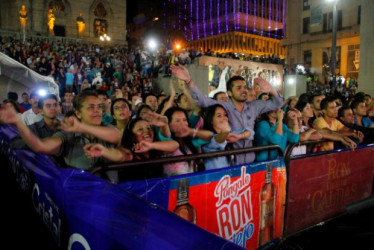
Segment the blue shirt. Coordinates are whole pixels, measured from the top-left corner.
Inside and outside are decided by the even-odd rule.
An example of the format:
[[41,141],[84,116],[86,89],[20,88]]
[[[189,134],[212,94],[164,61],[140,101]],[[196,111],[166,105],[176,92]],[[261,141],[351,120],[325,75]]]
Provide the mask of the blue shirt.
[[[268,100],[258,100],[250,102],[245,102],[242,112],[236,109],[230,98],[229,102],[220,102],[211,98],[204,96],[196,86],[193,90],[190,90],[192,96],[195,100],[198,105],[204,108],[208,107],[215,104],[220,104],[226,109],[230,126],[231,126],[232,130],[241,130],[244,128],[249,128],[254,129],[255,120],[260,114],[264,113],[281,108],[284,102],[282,97],[277,96],[273,96]],[[254,162],[255,158],[255,153],[248,153],[246,154],[240,154],[236,156],[236,163],[237,165]],[[252,140],[248,139],[244,140],[240,140],[232,145],[236,149],[252,147],[253,145]]]
[[[284,123],[282,127],[283,131],[283,135],[279,135],[279,134],[275,132],[276,126],[271,124],[267,121],[260,121],[256,126],[256,130],[255,138],[257,146],[265,146],[275,144],[280,146],[284,152],[288,143],[297,143],[299,140],[299,134],[296,134],[289,130],[287,126]],[[277,150],[271,150],[269,151],[265,150],[256,153],[256,161],[264,161],[270,159],[275,159],[278,155]]]
[[[362,126],[367,128],[371,127],[371,126],[373,123],[374,122],[370,119],[366,117],[362,117]],[[354,121],[354,125],[355,123],[357,126],[357,121],[355,117]]]

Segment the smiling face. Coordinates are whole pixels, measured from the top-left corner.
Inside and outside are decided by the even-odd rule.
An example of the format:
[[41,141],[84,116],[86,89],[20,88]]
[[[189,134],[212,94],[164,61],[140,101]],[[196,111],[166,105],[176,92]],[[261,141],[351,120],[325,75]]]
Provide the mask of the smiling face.
[[176,137],[183,137],[183,136],[180,132],[182,127],[183,128],[188,128],[188,120],[184,112],[180,111],[176,111],[172,114],[172,118],[170,122],[169,121],[170,131],[174,133]]
[[139,120],[134,126],[132,130],[133,136],[134,137],[133,139],[135,143],[137,143],[141,141],[144,141],[153,142],[154,138],[154,134],[153,130],[151,126],[147,121],[143,120]]
[[96,96],[89,96],[85,98],[85,99],[82,103],[81,107],[79,111],[76,111],[76,115],[81,121],[83,123],[91,125],[99,125],[101,124],[103,108],[98,99]]

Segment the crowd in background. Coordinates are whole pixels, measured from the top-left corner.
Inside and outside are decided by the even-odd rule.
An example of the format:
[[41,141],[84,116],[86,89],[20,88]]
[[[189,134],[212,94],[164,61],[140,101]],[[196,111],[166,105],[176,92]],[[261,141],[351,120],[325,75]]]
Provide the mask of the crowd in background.
[[[373,142],[373,132],[374,102],[369,94],[359,93],[352,95],[342,95],[336,88],[333,93],[311,92],[284,100],[267,81],[259,77],[254,78],[254,85],[263,93],[256,96],[254,89],[249,89],[242,76],[232,76],[226,83],[226,91],[216,93],[210,98],[202,94],[196,86],[187,69],[183,65],[190,63],[202,53],[191,53],[192,48],[165,54],[157,57],[139,48],[119,47],[113,48],[87,44],[48,43],[40,41],[22,43],[11,38],[1,38],[1,52],[43,75],[53,77],[60,88],[60,98],[51,94],[40,96],[34,92],[22,94],[20,104],[16,93],[10,92],[0,116],[2,122],[14,125],[21,134],[10,143],[15,148],[29,149],[52,156],[60,164],[90,171],[93,167],[114,162],[138,161],[160,157],[167,157],[275,144],[285,150],[287,145],[309,140],[325,139],[331,141],[318,144],[313,150],[330,150],[340,147],[356,148],[360,144]],[[200,161],[184,161],[152,166],[127,168],[119,173],[107,173],[106,178],[114,182],[176,175],[277,158],[277,152],[271,150],[225,157],[216,157]],[[152,76],[160,72],[171,75],[168,96],[152,84]],[[308,151],[303,146],[295,148],[293,154],[304,154]],[[279,58],[267,57],[263,62],[280,63]]]

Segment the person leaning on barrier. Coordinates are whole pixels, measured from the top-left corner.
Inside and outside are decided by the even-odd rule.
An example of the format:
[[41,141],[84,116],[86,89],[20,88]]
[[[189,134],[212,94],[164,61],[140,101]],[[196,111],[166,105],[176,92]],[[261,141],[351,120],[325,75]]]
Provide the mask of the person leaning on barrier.
[[[41,139],[51,136],[57,131],[60,124],[60,122],[57,118],[58,98],[53,94],[49,94],[45,96],[40,98],[38,102],[38,107],[41,111],[41,115],[44,117],[41,121],[34,123],[28,126],[31,131],[38,137]],[[29,149],[29,148],[24,141],[20,135],[18,135],[10,141],[10,148],[17,149]]]
[[[355,138],[359,139],[360,143],[363,139],[363,135],[362,132],[351,129],[345,126],[337,119],[338,115],[338,108],[334,97],[327,97],[321,101],[321,109],[323,113],[323,117],[320,117],[314,120],[313,127],[317,129],[322,129],[326,128],[330,130],[338,133],[345,136],[351,136]],[[324,143],[323,142],[322,149],[325,151],[334,149],[334,146],[332,142]]]
[[[198,105],[204,108],[218,103],[224,106],[228,113],[229,123],[232,129],[237,130],[241,130],[244,128],[249,128],[253,130],[256,117],[266,112],[280,108],[283,104],[283,100],[267,81],[261,78],[255,78],[254,83],[260,87],[262,92],[268,92],[273,96],[268,100],[258,100],[250,102],[247,101],[248,91],[245,80],[240,76],[232,76],[227,83],[227,92],[230,98],[229,102],[219,102],[203,95],[195,85],[189,74],[188,70],[182,66],[171,65],[170,68],[177,78],[186,82],[190,90],[191,94],[196,101]],[[237,155],[236,164],[243,164],[253,162],[255,158],[254,153],[243,154]],[[252,147],[252,140],[245,138],[234,143],[234,149]]]
[[[288,143],[295,143],[299,142],[299,129],[296,112],[290,110],[288,115],[292,122],[292,126],[290,130],[283,122],[284,113],[282,109],[275,109],[277,110],[266,112],[268,113],[263,114],[260,122],[256,124],[255,137],[255,141],[257,146],[264,146],[274,144],[280,146],[284,152]],[[274,159],[278,156],[277,150],[264,150],[256,153],[256,161],[263,161],[267,160]]]
[[[345,146],[353,149],[357,146],[356,143],[346,136],[337,133],[327,128],[319,129],[317,128],[315,129],[308,124],[310,124],[310,120],[313,116],[313,111],[310,103],[303,101],[299,101],[295,106],[297,110],[301,113],[301,120],[299,120],[300,138],[300,142],[306,141],[310,141],[323,139],[341,142]],[[306,150],[302,150],[298,152],[303,152]]]
[[[167,153],[175,151],[179,146],[177,142],[173,140],[161,141],[157,141],[155,137],[155,132],[154,126],[163,127],[168,130],[168,122],[166,117],[152,112],[150,112],[142,116],[148,120],[146,120],[140,117],[131,120],[125,130],[121,141],[121,145],[132,150],[133,156],[133,161],[140,161],[158,158]],[[161,177],[163,176],[163,166],[160,164],[151,164],[144,166],[136,166],[123,169],[119,174],[121,182],[131,180],[140,180]]]
[[[219,104],[215,104],[207,108],[204,114],[204,129],[213,132],[213,136],[210,141],[206,144],[202,146],[202,152],[214,152],[226,150],[233,149],[232,143],[244,138],[254,139],[254,132],[251,128],[246,128],[240,131],[232,131],[228,121],[228,116],[226,111],[223,106]],[[232,166],[235,161],[235,155],[230,155],[228,156],[215,157],[204,159],[205,170],[217,169]]]
[[[0,110],[0,118],[3,123],[15,125],[26,144],[35,152],[51,155],[60,156],[64,158],[66,165],[85,170],[90,170],[93,166],[111,161],[116,162],[120,162],[132,159],[132,153],[122,147],[114,148],[118,144],[121,138],[121,134],[119,130],[113,127],[108,127],[100,126],[102,117],[102,107],[100,104],[96,93],[89,92],[85,92],[75,97],[74,102],[75,115],[63,120],[61,126],[62,131],[58,131],[52,136],[40,139],[23,123],[12,109]],[[87,150],[91,151],[90,155],[86,155]]]
[[345,126],[350,128],[354,130],[360,131],[364,134],[364,138],[363,139],[362,144],[369,144],[374,142],[374,128],[369,128],[361,126],[358,125],[354,123],[354,115],[352,110],[351,107],[347,106],[343,106],[343,107],[339,109],[338,116],[338,118]]

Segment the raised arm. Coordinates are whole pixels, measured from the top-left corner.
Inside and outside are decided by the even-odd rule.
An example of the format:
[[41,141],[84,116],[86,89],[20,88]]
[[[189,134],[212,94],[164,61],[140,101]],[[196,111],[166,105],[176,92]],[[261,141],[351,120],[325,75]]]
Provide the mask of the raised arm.
[[84,150],[87,157],[91,158],[98,157],[103,157],[110,161],[115,162],[119,162],[130,161],[134,158],[130,150],[121,146],[117,147],[119,148],[114,148],[106,147],[101,144],[97,143],[93,144],[87,144],[84,146]]
[[116,128],[115,127],[97,126],[90,125],[80,122],[76,117],[72,116],[71,117],[64,119],[61,123],[61,129],[67,132],[75,132],[85,134],[89,134],[94,136],[98,138],[113,144],[117,144],[120,143],[122,136],[121,132]]
[[195,116],[199,116],[200,115],[201,107],[198,105],[197,105],[195,101],[192,97],[190,93],[185,87],[185,83],[184,81],[178,80],[178,81],[177,85],[179,90],[186,96],[187,100],[190,104],[192,108],[193,112]]
[[50,155],[53,154],[57,154],[60,150],[62,142],[60,138],[55,136],[44,138],[46,139],[41,140],[34,134],[18,116],[13,108],[8,107],[0,111],[0,119],[2,123],[14,125],[18,130],[22,138],[29,148],[36,152]]

